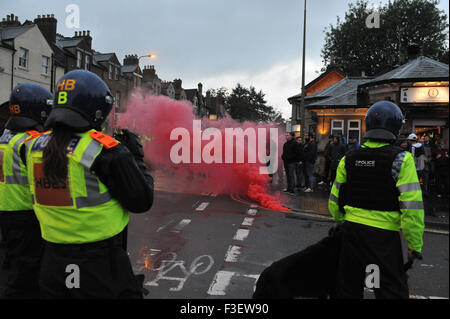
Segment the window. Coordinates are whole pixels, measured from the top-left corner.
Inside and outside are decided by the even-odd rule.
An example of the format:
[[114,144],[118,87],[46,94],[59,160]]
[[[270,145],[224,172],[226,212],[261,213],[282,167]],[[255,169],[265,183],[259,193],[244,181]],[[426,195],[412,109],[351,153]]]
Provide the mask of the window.
[[82,64],[82,53],[79,51],[77,51],[77,68],[81,68]]
[[42,59],[42,74],[47,75],[49,74],[49,66],[50,58],[45,56],[43,56]]
[[86,55],[85,58],[85,70],[90,70],[90,58],[92,58],[88,55]]
[[115,100],[116,106],[115,104],[116,110],[118,110],[120,109],[120,91],[116,91],[116,96]]
[[344,121],[342,120],[332,120],[331,123],[331,134],[334,136],[343,136],[344,134]]
[[347,141],[348,140],[349,142],[351,138],[355,137],[359,140],[357,141],[360,142],[360,121],[358,120],[348,120]]
[[109,80],[112,80],[113,76],[113,67],[110,63],[109,65],[109,72],[108,76]]
[[20,48],[19,55],[19,66],[25,68],[29,67],[28,66],[28,50],[23,48]]
[[119,80],[119,67],[115,67],[115,71],[114,78],[115,80]]

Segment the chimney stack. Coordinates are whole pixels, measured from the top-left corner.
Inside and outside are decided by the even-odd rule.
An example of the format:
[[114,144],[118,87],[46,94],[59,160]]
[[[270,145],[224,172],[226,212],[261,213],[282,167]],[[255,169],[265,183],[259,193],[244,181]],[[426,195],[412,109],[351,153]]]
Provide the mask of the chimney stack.
[[34,23],[37,25],[41,32],[43,34],[50,46],[53,46],[56,42],[57,21],[58,20],[54,18],[54,14],[50,14],[44,15],[45,14],[41,15],[38,15],[36,19],[34,19]]
[[139,60],[137,55],[125,55],[125,59],[124,60],[123,65],[135,65],[139,64]]

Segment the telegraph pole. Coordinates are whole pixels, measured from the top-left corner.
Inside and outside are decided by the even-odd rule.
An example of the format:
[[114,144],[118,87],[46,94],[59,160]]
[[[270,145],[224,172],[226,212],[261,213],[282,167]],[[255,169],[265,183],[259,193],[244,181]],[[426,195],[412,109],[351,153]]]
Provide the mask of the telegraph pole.
[[305,48],[306,26],[306,0],[304,0],[304,15],[303,36],[303,43],[302,64],[302,77],[301,92],[300,113],[300,126],[301,124],[300,130],[301,136],[304,136],[305,132],[305,108],[304,104],[305,92]]

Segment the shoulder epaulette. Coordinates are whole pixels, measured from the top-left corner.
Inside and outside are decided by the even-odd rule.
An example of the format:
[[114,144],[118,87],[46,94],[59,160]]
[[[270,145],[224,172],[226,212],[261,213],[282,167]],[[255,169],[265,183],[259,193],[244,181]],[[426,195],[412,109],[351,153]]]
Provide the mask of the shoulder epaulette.
[[101,132],[97,131],[91,131],[90,133],[90,137],[92,138],[103,145],[105,148],[109,149],[114,147],[118,145],[120,143],[112,137]]
[[26,131],[27,134],[31,136],[23,142],[27,142],[40,136],[50,132],[51,131],[40,132],[33,130],[29,130],[31,131]]

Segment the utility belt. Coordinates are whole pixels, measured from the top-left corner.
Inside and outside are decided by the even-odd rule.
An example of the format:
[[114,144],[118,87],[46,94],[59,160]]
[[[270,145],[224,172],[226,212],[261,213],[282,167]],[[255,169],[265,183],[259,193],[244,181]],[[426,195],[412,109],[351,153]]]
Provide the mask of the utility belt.
[[123,231],[118,234],[114,236],[107,239],[95,242],[87,243],[76,244],[56,243],[46,241],[47,247],[52,250],[56,251],[65,251],[63,252],[71,251],[72,253],[81,252],[94,249],[110,248],[115,247],[123,247],[124,243],[124,237],[127,232]]

